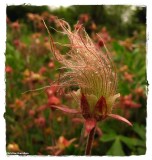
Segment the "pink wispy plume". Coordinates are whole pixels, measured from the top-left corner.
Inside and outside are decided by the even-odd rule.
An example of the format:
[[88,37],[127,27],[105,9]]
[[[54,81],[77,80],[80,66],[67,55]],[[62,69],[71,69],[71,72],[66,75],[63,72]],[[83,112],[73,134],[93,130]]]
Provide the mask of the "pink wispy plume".
[[[68,113],[78,114],[82,114],[85,121],[86,130],[89,132],[95,127],[97,122],[103,120],[108,117],[112,117],[113,118],[126,123],[131,126],[133,125],[125,118],[115,114],[112,114],[113,107],[116,100],[120,95],[120,94],[116,92],[117,88],[117,75],[114,63],[113,63],[111,54],[108,51],[105,45],[102,51],[92,40],[86,32],[82,25],[79,25],[79,27],[75,27],[75,31],[72,31],[70,25],[65,21],[60,19],[56,19],[56,22],[61,29],[62,29],[61,34],[68,36],[69,44],[60,45],[69,47],[69,51],[65,54],[61,54],[57,48],[58,43],[54,41],[47,27],[46,27],[49,33],[50,37],[51,52],[53,53],[56,60],[60,62],[63,66],[65,72],[60,76],[59,82],[59,86],[68,90],[72,96],[76,99],[79,105],[79,109],[74,109],[66,106],[60,105],[56,106],[56,105],[49,106],[55,108],[56,108]],[[78,88],[76,91],[71,91],[73,90],[69,89],[75,86]]]

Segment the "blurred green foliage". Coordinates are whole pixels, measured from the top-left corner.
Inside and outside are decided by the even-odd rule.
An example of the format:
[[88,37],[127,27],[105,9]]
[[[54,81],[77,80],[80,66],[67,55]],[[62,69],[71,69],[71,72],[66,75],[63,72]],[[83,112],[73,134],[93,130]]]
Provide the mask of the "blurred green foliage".
[[[18,19],[23,19],[21,20],[27,21],[26,13],[37,13],[39,14],[45,11],[46,11],[59,17],[59,18],[63,18],[68,21],[71,26],[73,26],[78,19],[79,15],[84,14],[82,13],[89,14],[91,18],[91,21],[95,22],[98,26],[106,26],[111,34],[115,36],[116,37],[120,35],[123,36],[127,36],[127,35],[131,36],[134,30],[138,30],[140,29],[140,25],[145,25],[146,23],[146,7],[135,6],[123,5],[78,5],[66,7],[62,7],[62,6],[54,10],[53,8],[53,10],[47,6],[35,6],[26,5],[22,5],[18,6],[8,6],[7,9],[7,16],[9,17],[11,21],[14,21]],[[112,30],[111,29],[111,25],[112,27],[113,25]]]
[[23,19],[25,22],[27,18],[26,15],[28,13],[41,13],[45,11],[49,11],[49,10],[48,6],[33,6],[24,4],[22,5],[13,5],[7,6],[7,10],[6,11],[7,15],[11,21],[15,21],[21,19]]

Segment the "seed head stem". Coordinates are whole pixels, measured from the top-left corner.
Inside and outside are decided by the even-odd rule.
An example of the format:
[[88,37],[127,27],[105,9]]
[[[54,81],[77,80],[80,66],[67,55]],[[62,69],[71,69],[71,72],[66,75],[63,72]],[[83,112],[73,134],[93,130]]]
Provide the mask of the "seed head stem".
[[87,142],[86,146],[85,155],[91,155],[92,146],[94,138],[94,134],[95,134],[96,127],[94,127],[90,132],[88,136]]

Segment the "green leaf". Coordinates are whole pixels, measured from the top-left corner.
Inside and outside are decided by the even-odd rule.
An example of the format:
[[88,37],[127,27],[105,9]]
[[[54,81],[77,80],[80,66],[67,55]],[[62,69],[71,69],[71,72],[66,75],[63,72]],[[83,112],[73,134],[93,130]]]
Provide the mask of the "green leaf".
[[131,149],[136,146],[140,146],[145,147],[145,141],[143,141],[139,139],[135,138],[131,138],[123,136],[120,136],[120,140],[124,143]]
[[4,116],[5,120],[9,122],[10,123],[15,123],[15,122],[14,118],[10,117],[10,116],[5,114]]
[[108,150],[107,155],[120,156],[125,156],[125,154],[123,150],[122,145],[118,136],[115,141],[112,145],[110,149]]
[[72,143],[70,146],[65,148],[65,155],[82,155],[80,154],[84,155],[81,153],[81,151],[82,153],[81,148],[76,148]]
[[112,134],[103,134],[103,136],[99,139],[103,142],[105,142],[114,141],[116,138],[116,134],[114,133],[110,133]]
[[119,44],[120,43],[114,42],[113,44],[113,48],[117,51],[124,51],[124,47]]
[[124,143],[131,149],[133,148],[134,144],[131,138],[129,138],[124,136],[120,136],[121,141]]
[[133,127],[133,129],[144,141],[146,139],[145,135],[146,131],[144,126],[142,125],[138,125],[140,124],[135,123]]
[[142,148],[141,147],[137,148],[138,153],[141,155],[145,155],[146,151],[146,148]]

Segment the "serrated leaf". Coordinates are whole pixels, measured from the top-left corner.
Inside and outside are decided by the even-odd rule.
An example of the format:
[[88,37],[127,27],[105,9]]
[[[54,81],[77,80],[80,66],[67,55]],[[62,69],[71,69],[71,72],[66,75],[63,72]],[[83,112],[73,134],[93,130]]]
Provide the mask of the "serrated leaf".
[[120,156],[125,156],[125,154],[123,150],[121,142],[118,136],[116,139],[109,150],[108,149],[107,155]]

